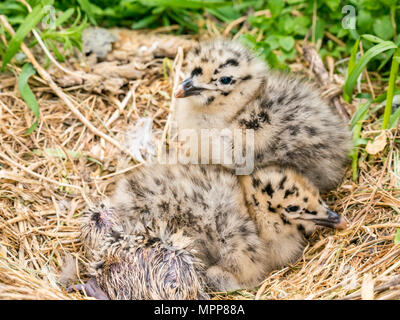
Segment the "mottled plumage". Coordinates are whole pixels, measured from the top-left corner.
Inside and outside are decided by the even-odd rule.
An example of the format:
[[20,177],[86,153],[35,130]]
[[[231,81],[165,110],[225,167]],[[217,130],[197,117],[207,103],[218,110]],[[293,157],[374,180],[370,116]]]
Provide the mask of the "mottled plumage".
[[[323,192],[333,189],[342,178],[351,144],[350,133],[346,125],[331,107],[319,97],[317,89],[294,76],[270,71],[264,62],[238,43],[226,40],[217,40],[202,43],[188,54],[186,60],[186,79],[174,94],[179,98],[174,116],[179,130],[186,129],[254,129],[254,142],[249,141],[254,151],[256,167],[274,164],[284,167],[290,167],[305,175]],[[225,166],[235,168],[235,164]],[[198,147],[193,145],[193,149]]]
[[[291,170],[285,170],[274,167],[266,168],[241,181],[252,193],[244,198],[237,177],[220,166],[173,165],[169,166],[153,165],[139,168],[119,182],[113,195],[107,202],[89,212],[82,227],[82,238],[91,263],[90,272],[98,286],[98,296],[105,295],[112,299],[194,299],[207,298],[207,292],[247,288],[257,285],[269,271],[293,261],[299,257],[306,243],[304,236],[312,232],[323,220],[326,226],[343,227],[343,222],[339,216],[330,211],[320,199],[318,191],[312,184]],[[251,210],[249,215],[245,202]],[[296,212],[290,211],[297,205]]]

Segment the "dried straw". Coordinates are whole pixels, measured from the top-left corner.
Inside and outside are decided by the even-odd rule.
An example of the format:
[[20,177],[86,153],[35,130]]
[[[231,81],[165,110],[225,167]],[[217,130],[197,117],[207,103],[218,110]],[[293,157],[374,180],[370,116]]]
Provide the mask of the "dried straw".
[[[181,52],[175,61],[175,75],[164,76],[162,59],[155,59],[148,65],[143,78],[132,81],[123,88],[124,94],[88,92],[79,86],[62,89],[52,81],[52,75],[42,69],[40,59],[23,46],[22,48],[45,82],[35,78],[29,82],[40,104],[40,125],[31,135],[25,135],[26,130],[35,119],[18,93],[15,73],[8,72],[0,75],[0,299],[87,299],[84,295],[76,292],[68,294],[60,282],[59,276],[66,257],[71,256],[77,268],[77,275],[85,279],[86,261],[78,236],[79,218],[91,202],[111,193],[115,180],[122,174],[135,168],[136,164],[122,152],[124,134],[141,116],[151,116],[155,127],[166,135],[173,87],[178,78],[183,56]],[[342,231],[319,230],[312,237],[301,258],[294,264],[266,275],[265,281],[255,289],[215,294],[215,299],[398,299],[400,295],[400,246],[394,244],[394,236],[399,225],[400,188],[399,133],[396,129],[388,132],[388,142],[385,150],[374,156],[361,154],[359,165],[359,182],[352,182],[350,169],[339,189],[324,196],[331,208],[344,215],[351,223],[349,229]],[[364,126],[363,137],[374,138],[379,130],[379,123],[372,117]],[[308,75],[309,69],[300,57],[291,68]],[[79,61],[73,58],[63,67],[79,71]],[[336,92],[341,83],[333,83],[323,91]],[[356,105],[346,105],[346,111],[354,112]],[[51,153],[54,149],[65,151],[62,155]],[[334,79],[343,79],[340,75],[334,74]],[[140,57],[135,56],[136,61],[140,64]],[[5,24],[4,16],[0,20]]]

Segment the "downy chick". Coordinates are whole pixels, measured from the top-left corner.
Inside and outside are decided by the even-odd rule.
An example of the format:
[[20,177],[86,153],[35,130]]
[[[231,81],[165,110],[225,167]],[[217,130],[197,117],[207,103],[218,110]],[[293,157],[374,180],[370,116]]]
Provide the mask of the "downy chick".
[[259,236],[269,244],[268,258],[272,269],[284,266],[295,260],[301,255],[309,235],[315,230],[316,226],[343,229],[347,228],[347,222],[341,216],[329,209],[320,196],[318,189],[305,177],[290,169],[284,169],[275,165],[255,170],[254,175],[241,177],[240,182],[245,192],[246,203],[251,217],[256,224]]
[[189,166],[179,165],[165,166],[153,165],[135,170],[132,174],[119,182],[113,195],[106,205],[102,205],[89,213],[82,227],[82,235],[91,263],[90,273],[92,277],[87,288],[92,295],[114,299],[198,299],[207,298],[210,291],[223,291],[256,286],[269,271],[294,261],[299,257],[306,243],[304,236],[309,234],[319,225],[340,228],[346,227],[343,218],[328,209],[319,196],[318,190],[309,182],[291,170],[285,170],[273,167],[264,170],[243,183],[250,183],[252,194],[247,201],[252,203],[251,218],[247,210],[241,189],[235,176],[220,166]]
[[[179,131],[183,129],[221,129],[252,129],[254,133],[254,141],[246,141],[254,153],[255,166],[260,167],[272,164],[293,168],[307,177],[323,192],[327,191],[335,187],[341,179],[346,165],[351,144],[350,132],[339,116],[320,98],[316,89],[293,76],[270,71],[264,61],[237,42],[225,40],[216,40],[202,43],[187,55],[186,78],[176,90],[175,95],[178,99],[174,115]],[[196,144],[188,146],[195,154],[201,148]],[[236,162],[225,167],[235,168]],[[230,149],[234,148],[231,141]]]

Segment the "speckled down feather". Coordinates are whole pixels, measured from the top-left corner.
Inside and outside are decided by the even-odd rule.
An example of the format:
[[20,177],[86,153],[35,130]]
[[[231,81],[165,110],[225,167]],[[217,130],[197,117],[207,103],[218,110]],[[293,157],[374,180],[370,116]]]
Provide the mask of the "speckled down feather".
[[[90,262],[90,273],[95,279],[100,289],[111,299],[206,299],[209,291],[223,291],[241,288],[250,288],[258,284],[269,271],[293,261],[299,257],[306,243],[305,239],[315,228],[315,219],[325,219],[328,214],[326,206],[320,199],[318,191],[309,181],[292,170],[273,167],[255,173],[253,177],[245,177],[241,183],[252,192],[243,196],[237,177],[221,166],[154,165],[140,168],[119,182],[112,197],[87,213],[82,229],[82,237]],[[291,209],[296,207],[296,213]],[[251,208],[250,214],[246,208]]]
[[[333,189],[341,180],[347,163],[351,142],[350,132],[347,126],[331,107],[321,99],[316,88],[295,76],[268,70],[264,62],[237,42],[225,40],[217,40],[203,43],[191,51],[186,58],[186,78],[191,80],[191,85],[197,89],[178,100],[174,117],[180,130],[185,129],[250,129],[254,130],[254,143],[250,141],[255,158],[255,167],[260,167],[273,164],[290,167],[305,175],[323,192]],[[235,168],[235,164],[226,166]],[[191,147],[196,150],[197,144]]]

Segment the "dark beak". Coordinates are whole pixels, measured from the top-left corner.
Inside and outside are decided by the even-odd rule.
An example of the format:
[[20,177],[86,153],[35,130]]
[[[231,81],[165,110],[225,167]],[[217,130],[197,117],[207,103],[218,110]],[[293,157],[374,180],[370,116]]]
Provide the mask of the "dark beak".
[[328,215],[326,218],[323,218],[313,219],[313,222],[318,225],[326,227],[339,229],[342,230],[347,228],[348,224],[344,218],[331,210],[327,209]]
[[188,78],[179,84],[179,85],[175,91],[175,93],[174,93],[176,98],[182,98],[194,95],[198,95],[204,89],[197,87],[196,88],[193,84],[192,78]]

